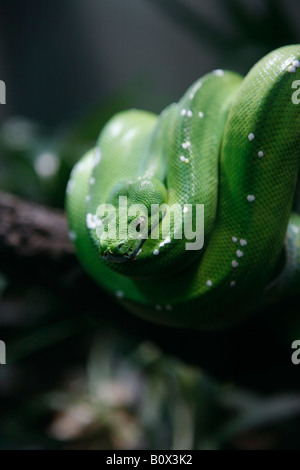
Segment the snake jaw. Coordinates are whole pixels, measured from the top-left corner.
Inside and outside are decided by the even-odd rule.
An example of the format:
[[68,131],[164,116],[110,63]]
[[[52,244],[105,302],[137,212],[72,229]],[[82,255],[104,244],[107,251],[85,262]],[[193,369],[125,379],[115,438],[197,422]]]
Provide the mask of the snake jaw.
[[114,253],[109,247],[100,255],[102,259],[106,260],[104,261],[109,261],[117,263],[122,263],[128,261],[135,261],[137,257],[137,254],[141,247],[144,241],[145,240],[141,240],[137,247],[134,249],[131,248],[123,254],[122,255]]
[[151,237],[151,230],[155,229],[159,224],[163,218],[167,214],[165,209],[160,219],[154,224],[150,224],[145,235],[145,233],[143,237],[141,233],[138,239],[139,243],[134,248],[130,247],[123,253],[120,252],[121,246],[125,242],[120,242],[112,247],[108,247],[104,250],[100,256],[106,261],[117,263],[123,263],[127,261],[135,261],[140,250],[142,246],[147,239]]

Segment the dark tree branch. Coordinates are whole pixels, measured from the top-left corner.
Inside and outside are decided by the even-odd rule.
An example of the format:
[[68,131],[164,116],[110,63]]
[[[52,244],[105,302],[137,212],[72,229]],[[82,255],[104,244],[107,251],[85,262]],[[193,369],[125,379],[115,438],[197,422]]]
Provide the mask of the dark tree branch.
[[17,268],[21,276],[26,277],[31,274],[51,277],[60,276],[64,274],[77,264],[74,254],[74,249],[68,238],[68,229],[66,219],[62,211],[48,208],[34,203],[25,201],[19,198],[0,191],[0,269],[10,273],[13,272],[14,276]]
[[41,255],[47,258],[57,259],[67,254],[73,253],[73,248],[68,238],[67,225],[66,220],[62,211],[52,209],[30,202],[25,201],[21,199],[6,193],[0,192],[0,250],[8,249],[23,257]]

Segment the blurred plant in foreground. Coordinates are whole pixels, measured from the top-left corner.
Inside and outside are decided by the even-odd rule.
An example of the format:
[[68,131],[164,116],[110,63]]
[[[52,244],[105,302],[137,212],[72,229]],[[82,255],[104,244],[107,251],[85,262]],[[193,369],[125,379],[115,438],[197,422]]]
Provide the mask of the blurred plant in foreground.
[[[66,390],[57,391],[48,395],[47,401],[55,413],[52,421],[48,428],[48,434],[57,441],[61,441],[66,448],[157,449],[219,449],[231,447],[242,448],[260,448],[276,446],[279,440],[279,430],[276,425],[296,417],[300,412],[300,394],[281,394],[268,399],[237,389],[230,385],[220,386],[205,375],[197,368],[187,365],[175,358],[166,355],[152,343],[144,342],[138,345],[129,344],[128,339],[113,335],[105,338],[101,336],[96,338],[89,357],[87,379],[82,376],[70,382]],[[294,425],[293,421],[288,423],[287,429]]]

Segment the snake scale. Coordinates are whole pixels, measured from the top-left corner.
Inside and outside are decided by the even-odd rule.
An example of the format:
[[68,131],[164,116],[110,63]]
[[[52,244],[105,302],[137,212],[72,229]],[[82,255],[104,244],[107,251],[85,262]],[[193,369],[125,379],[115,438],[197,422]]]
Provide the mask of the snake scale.
[[[88,151],[73,168],[66,192],[66,208],[72,240],[80,262],[93,279],[129,311],[150,320],[177,327],[214,328],[230,325],[263,306],[297,292],[300,285],[300,218],[294,210],[297,205],[297,185],[300,156],[300,108],[292,97],[297,91],[296,78],[300,79],[300,44],[278,48],[260,60],[244,78],[230,71],[216,70],[207,74],[193,84],[178,102],[169,106],[158,116],[150,112],[131,110],[118,113],[104,126],[94,148]],[[192,216],[196,214],[197,205],[204,207],[204,243],[200,250],[186,250],[186,238],[178,239],[175,234],[184,220],[179,212],[173,214],[169,236],[165,239],[160,232],[158,238],[151,238],[151,231],[160,230],[167,212],[160,213],[156,225],[152,225],[150,209],[154,204],[181,207],[184,213],[189,209]],[[128,232],[102,238],[97,229],[104,223],[97,211],[100,204],[110,204],[118,208],[120,196],[127,197],[128,205],[143,204],[144,209],[124,221],[125,214],[119,212],[115,221],[117,229],[125,222]],[[141,235],[133,240],[130,235],[129,224],[134,220]]]

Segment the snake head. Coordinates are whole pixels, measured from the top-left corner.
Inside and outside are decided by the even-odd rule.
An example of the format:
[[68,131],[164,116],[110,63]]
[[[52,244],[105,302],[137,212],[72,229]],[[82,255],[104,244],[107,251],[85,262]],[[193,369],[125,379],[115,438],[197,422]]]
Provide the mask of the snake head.
[[135,260],[138,252],[144,242],[148,237],[152,228],[151,221],[152,210],[153,205],[159,205],[165,202],[167,195],[166,189],[160,181],[147,179],[140,179],[133,182],[120,182],[113,188],[108,199],[107,204],[111,208],[110,213],[104,222],[105,226],[104,230],[100,239],[100,255],[106,260],[114,262],[122,262],[130,260]]

